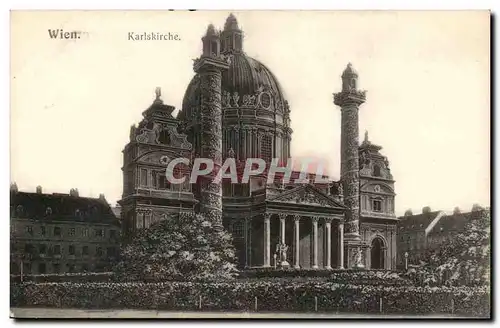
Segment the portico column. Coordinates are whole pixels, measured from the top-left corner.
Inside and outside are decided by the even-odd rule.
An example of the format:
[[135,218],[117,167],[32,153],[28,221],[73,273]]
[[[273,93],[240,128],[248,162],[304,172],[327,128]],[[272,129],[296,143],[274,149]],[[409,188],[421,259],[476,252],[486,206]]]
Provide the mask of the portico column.
[[299,259],[300,255],[300,233],[299,229],[300,223],[300,216],[295,214],[294,219],[294,254],[295,252],[294,261],[294,266],[296,269],[300,269]]
[[388,262],[389,262],[387,258],[387,247],[383,247],[382,251],[382,255],[383,259],[382,258],[383,264],[382,270],[383,269],[391,269],[386,266],[388,266]]
[[325,225],[326,245],[326,253],[325,251],[326,257],[325,268],[328,269],[332,269],[331,266],[331,225],[332,219],[330,218],[325,218]]
[[250,218],[246,217],[248,218],[245,218],[244,226],[244,230],[245,250],[245,268],[247,268],[250,266],[249,261],[249,248],[250,250],[249,241],[249,230]]
[[339,251],[338,249],[339,255],[339,263],[338,268],[340,269],[344,269],[344,226],[343,222],[340,222],[338,226],[338,230],[339,234],[338,238],[339,240]]
[[279,214],[280,224],[280,242],[283,244],[285,244],[285,237],[286,219],[286,214],[282,213]]
[[264,216],[264,267],[270,267],[270,222],[271,214],[267,213]]
[[319,218],[318,217],[314,217],[312,218],[313,238],[313,255],[312,268],[317,270],[318,266],[318,222]]

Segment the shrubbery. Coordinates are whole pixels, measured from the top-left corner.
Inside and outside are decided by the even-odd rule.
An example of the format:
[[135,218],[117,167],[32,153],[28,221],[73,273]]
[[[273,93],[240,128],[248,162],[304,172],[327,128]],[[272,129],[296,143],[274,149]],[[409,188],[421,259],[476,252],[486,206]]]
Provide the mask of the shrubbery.
[[215,225],[201,214],[182,213],[168,215],[161,221],[146,229],[140,230],[131,242],[123,247],[121,254],[121,260],[114,269],[117,280],[122,281],[137,280],[141,281],[182,280],[198,281],[202,280],[227,279],[233,278],[236,274],[236,257],[231,235],[222,228]]
[[148,283],[29,283],[11,285],[11,306],[32,306],[98,309],[147,309],[192,311],[200,309],[199,301],[201,296],[201,309],[213,311],[255,311],[255,298],[257,298],[257,311],[307,312],[315,310],[315,305],[317,300],[317,310],[321,312],[344,312],[375,313],[380,311],[380,299],[382,298],[384,313],[399,314],[425,314],[452,313],[471,316],[490,316],[490,296],[488,288],[454,287],[439,287],[383,286],[342,284],[322,281],[299,282],[286,280],[280,281],[242,280],[238,281],[215,283],[174,282]]
[[420,259],[420,264],[414,268],[408,270],[406,277],[414,281],[416,284],[430,286],[444,285],[455,286],[465,285],[476,286],[490,286],[491,240],[491,212],[486,209],[482,209],[474,213],[474,217],[468,221],[464,230],[456,235],[451,241],[449,240],[442,244],[437,248],[429,251],[424,258]]

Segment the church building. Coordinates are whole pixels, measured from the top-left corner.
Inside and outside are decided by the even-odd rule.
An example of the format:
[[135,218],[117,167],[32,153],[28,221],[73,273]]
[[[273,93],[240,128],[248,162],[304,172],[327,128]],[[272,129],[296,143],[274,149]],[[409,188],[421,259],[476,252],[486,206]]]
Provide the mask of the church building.
[[221,32],[211,24],[202,38],[203,51],[200,57],[194,60],[194,76],[186,89],[181,110],[173,117],[174,107],[164,104],[159,88],[151,106],[143,112],[143,120],[130,128],[130,140],[123,150],[123,195],[120,201],[123,232],[129,239],[137,230],[149,227],[169,213],[200,212],[232,233],[241,269],[271,267],[302,269],[396,269],[396,228],[394,180],[391,174],[388,159],[379,152],[383,148],[371,142],[366,132],[363,142],[359,142],[359,112],[367,94],[358,88],[358,74],[350,63],[342,74],[340,90],[333,96],[332,111],[336,105],[341,116],[341,180],[314,184],[314,174],[307,174],[308,180],[299,184],[294,182],[300,172],[295,172],[289,184],[277,179],[274,184],[268,184],[265,174],[254,177],[247,183],[216,182],[209,177],[204,177],[196,183],[171,184],[166,177],[166,166],[175,158],[212,158],[218,165],[230,156],[240,164],[248,158],[262,158],[269,164],[274,157],[284,160],[294,157],[291,153],[292,125],[289,113],[294,109],[285,96],[277,78],[267,66],[247,54],[244,50],[244,38],[235,16],[229,15]]

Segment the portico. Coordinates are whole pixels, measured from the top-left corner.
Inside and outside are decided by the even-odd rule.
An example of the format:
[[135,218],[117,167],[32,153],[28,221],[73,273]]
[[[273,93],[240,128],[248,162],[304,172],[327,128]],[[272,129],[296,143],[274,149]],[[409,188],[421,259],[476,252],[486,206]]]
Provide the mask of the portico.
[[[286,249],[286,256],[287,268],[302,269],[342,269],[344,265],[344,243],[343,233],[344,229],[343,206],[311,185],[297,186],[291,190],[286,190],[275,197],[266,197],[265,207],[244,217],[234,218],[232,222],[243,222],[243,224],[238,224],[241,228],[239,247],[245,248],[239,252],[246,255],[243,267],[247,268],[266,267],[275,267],[274,253],[280,259],[280,245],[284,245]],[[281,268],[281,263],[278,259],[276,266]]]

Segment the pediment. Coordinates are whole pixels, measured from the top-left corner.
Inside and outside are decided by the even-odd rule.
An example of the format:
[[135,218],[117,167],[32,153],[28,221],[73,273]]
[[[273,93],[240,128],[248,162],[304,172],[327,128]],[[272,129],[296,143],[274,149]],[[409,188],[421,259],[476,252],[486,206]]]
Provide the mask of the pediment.
[[298,186],[295,188],[284,192],[277,195],[274,195],[268,200],[272,202],[287,203],[310,205],[315,206],[327,207],[344,208],[345,206],[341,203],[330,197],[311,185],[306,185],[304,186]]
[[364,184],[360,186],[360,191],[365,192],[375,193],[386,194],[390,194],[390,195],[394,194],[394,192],[393,188],[385,183],[381,182],[375,182],[371,181]]

